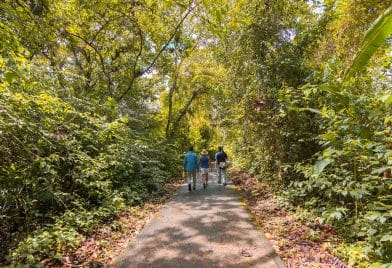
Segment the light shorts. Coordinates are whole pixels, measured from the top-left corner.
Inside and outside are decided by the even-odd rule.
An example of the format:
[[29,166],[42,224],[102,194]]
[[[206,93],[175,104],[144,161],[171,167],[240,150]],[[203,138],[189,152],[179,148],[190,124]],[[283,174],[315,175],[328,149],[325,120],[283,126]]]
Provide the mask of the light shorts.
[[209,168],[201,168],[200,170],[201,174],[208,174]]

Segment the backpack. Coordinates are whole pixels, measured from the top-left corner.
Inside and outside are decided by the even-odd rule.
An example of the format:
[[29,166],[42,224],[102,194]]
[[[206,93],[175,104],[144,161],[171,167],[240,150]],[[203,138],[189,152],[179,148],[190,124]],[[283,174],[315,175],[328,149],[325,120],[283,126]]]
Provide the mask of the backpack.
[[226,162],[220,162],[219,164],[219,168],[222,169],[226,169],[228,165],[228,163]]

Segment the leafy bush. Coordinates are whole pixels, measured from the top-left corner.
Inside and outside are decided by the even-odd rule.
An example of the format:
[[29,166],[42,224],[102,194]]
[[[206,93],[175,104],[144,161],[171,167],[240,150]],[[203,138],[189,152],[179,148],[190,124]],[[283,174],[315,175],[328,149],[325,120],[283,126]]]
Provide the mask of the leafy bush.
[[12,254],[13,263],[20,263],[33,265],[38,263],[42,260],[47,260],[60,262],[65,252],[76,248],[79,243],[83,241],[84,237],[83,235],[87,234],[99,226],[101,222],[108,219],[125,208],[124,198],[118,197],[119,193],[113,192],[112,195],[107,197],[101,207],[91,210],[86,210],[80,207],[77,209],[67,211],[62,215],[55,218],[55,222],[35,231],[18,245],[17,249]]
[[[389,177],[391,151],[389,147],[390,127],[387,122],[389,115],[388,108],[381,100],[377,93],[365,93],[359,97],[352,94],[353,90],[346,90],[341,87],[339,91],[330,85],[324,85],[321,89],[331,97],[339,95],[340,101],[334,101],[334,105],[324,106],[320,112],[324,119],[323,132],[318,138],[322,150],[314,156],[314,163],[297,164],[296,169],[306,179],[293,181],[288,190],[288,195],[293,202],[300,204],[305,200],[313,200],[306,203],[309,207],[317,208],[325,220],[333,222],[342,229],[342,233],[347,237],[356,240],[366,239],[368,243],[367,252],[377,256],[387,262],[391,262],[391,209],[392,199],[389,193],[392,181]],[[318,91],[312,90],[317,95]],[[325,94],[321,95],[325,98]]]
[[134,127],[134,120],[119,114],[118,106],[110,105],[111,114],[117,114],[114,119],[109,120],[105,115],[108,111],[101,112],[106,106],[96,106],[95,101],[89,102],[75,98],[62,98],[53,91],[38,87],[19,91],[17,87],[13,91],[3,88],[0,98],[0,160],[0,211],[1,219],[0,228],[3,241],[21,241],[12,254],[13,262],[33,264],[45,258],[58,259],[64,251],[77,245],[85,234],[91,231],[101,222],[110,218],[127,204],[141,203],[152,192],[157,190],[179,168],[179,161],[174,149],[163,143],[157,138],[150,137]]

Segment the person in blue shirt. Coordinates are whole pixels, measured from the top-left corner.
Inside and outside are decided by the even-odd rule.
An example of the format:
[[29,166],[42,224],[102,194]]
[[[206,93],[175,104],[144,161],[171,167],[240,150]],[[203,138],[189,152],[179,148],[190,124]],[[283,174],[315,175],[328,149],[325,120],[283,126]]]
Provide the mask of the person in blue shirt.
[[187,176],[188,188],[190,192],[191,190],[191,182],[193,182],[193,190],[197,189],[196,188],[196,174],[198,163],[198,159],[196,154],[193,150],[193,146],[191,146],[190,145],[189,150],[185,155],[184,160],[184,168],[186,172]]
[[223,146],[218,146],[218,151],[215,156],[216,163],[218,168],[218,182],[220,185],[223,179],[223,185],[226,186],[227,184],[227,174],[226,167],[227,169],[227,164],[226,162],[228,158],[227,154],[223,151]]
[[199,161],[200,172],[202,177],[203,184],[203,188],[207,188],[206,187],[208,183],[208,175],[210,163],[210,161],[207,150],[205,149],[203,149]]

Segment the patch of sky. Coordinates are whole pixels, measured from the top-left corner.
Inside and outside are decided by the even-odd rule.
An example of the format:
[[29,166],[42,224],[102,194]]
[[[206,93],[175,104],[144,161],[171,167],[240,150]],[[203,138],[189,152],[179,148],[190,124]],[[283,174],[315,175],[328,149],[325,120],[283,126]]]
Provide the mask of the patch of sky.
[[147,34],[145,37],[145,40],[144,40],[147,45],[148,46],[151,53],[155,53],[156,51],[156,45],[154,41],[153,43],[153,41]]
[[173,41],[171,41],[167,46],[166,48],[170,50],[175,49],[175,45]]
[[281,31],[281,34],[282,38],[286,40],[291,42],[292,41],[293,41],[296,36],[296,34],[297,34],[295,29],[285,29]]
[[324,13],[325,9],[324,5],[324,1],[322,0],[309,0],[307,1],[309,5],[312,9],[312,12],[315,14],[320,15]]
[[158,71],[154,69],[150,69],[150,70],[144,73],[142,73],[144,74],[140,77],[150,79],[155,75],[159,72]]

